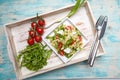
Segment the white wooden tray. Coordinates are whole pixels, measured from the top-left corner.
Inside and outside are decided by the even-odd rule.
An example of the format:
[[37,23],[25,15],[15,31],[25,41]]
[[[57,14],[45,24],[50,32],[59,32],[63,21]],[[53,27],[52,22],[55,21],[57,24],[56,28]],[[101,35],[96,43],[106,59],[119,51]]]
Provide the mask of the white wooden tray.
[[[5,30],[8,43],[8,52],[11,62],[12,62],[16,73],[17,79],[24,79],[33,76],[43,73],[66,66],[83,61],[88,59],[88,56],[90,51],[91,45],[94,39],[95,29],[94,25],[95,23],[95,19],[94,21],[93,15],[91,11],[90,6],[88,2],[86,2],[84,6],[80,8],[79,9],[75,15],[70,18],[77,27],[79,27],[80,31],[89,39],[89,43],[85,46],[83,50],[74,56],[68,63],[63,63],[53,52],[48,62],[47,66],[46,66],[42,69],[36,72],[30,71],[28,69],[24,68],[19,68],[19,67],[16,61],[16,56],[17,56],[19,51],[25,48],[27,44],[26,40],[28,36],[27,32],[31,26],[30,27],[31,20],[35,18],[35,16],[33,17],[28,18],[23,20],[12,23],[6,24],[5,26]],[[65,17],[71,9],[73,6],[74,5],[69,5],[69,6],[59,9],[46,13],[39,15],[41,16],[45,19],[46,23],[46,26],[53,22],[57,20],[59,20]],[[104,51],[101,44],[100,43],[99,50],[97,56],[103,55],[104,53]],[[55,26],[58,24],[56,24],[47,29],[46,29],[44,34],[45,34],[51,29]],[[87,62],[86,65],[87,67]]]

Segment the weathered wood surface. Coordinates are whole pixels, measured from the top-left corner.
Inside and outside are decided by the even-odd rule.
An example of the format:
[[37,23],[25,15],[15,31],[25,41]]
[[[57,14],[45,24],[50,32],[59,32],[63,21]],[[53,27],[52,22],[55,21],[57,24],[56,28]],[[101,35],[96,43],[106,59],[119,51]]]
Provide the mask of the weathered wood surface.
[[[102,14],[102,15],[106,15],[109,17],[109,21],[107,29],[105,35],[103,39],[103,43],[104,49],[106,54],[104,56],[97,58],[95,64],[93,68],[88,67],[86,61],[79,63],[66,67],[56,70],[40,75],[30,78],[31,79],[60,79],[81,78],[120,78],[120,56],[119,52],[120,52],[119,46],[120,48],[120,31],[119,27],[120,21],[120,0],[99,0],[101,1],[93,0],[87,0],[89,1],[92,8],[92,10],[96,19]],[[72,0],[40,0],[42,1],[36,0],[25,0],[27,1],[21,0],[22,1],[12,0],[13,1],[8,0],[4,1],[5,0],[1,0],[0,3],[0,57],[3,57],[1,58],[0,59],[0,80],[6,80],[11,79],[9,80],[14,80],[16,79],[14,70],[12,65],[8,57],[7,50],[7,43],[5,35],[3,28],[3,26],[5,23],[12,22],[28,17],[33,16],[37,13],[36,12],[42,13],[55,9],[68,5],[73,3]],[[2,58],[2,62],[1,60]]]

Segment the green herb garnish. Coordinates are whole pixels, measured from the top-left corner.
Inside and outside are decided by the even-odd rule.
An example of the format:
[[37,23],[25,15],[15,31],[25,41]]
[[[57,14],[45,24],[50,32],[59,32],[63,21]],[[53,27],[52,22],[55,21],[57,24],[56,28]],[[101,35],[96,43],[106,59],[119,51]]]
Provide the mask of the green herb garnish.
[[21,53],[17,56],[17,60],[19,63],[20,67],[25,67],[30,70],[35,71],[37,71],[42,68],[46,65],[47,65],[47,60],[51,55],[52,51],[45,48],[47,47],[45,46],[41,43],[36,43],[30,46],[29,45],[23,50],[18,53]]
[[68,14],[67,17],[70,17],[75,14],[79,7],[81,7],[85,0],[77,0],[77,1],[75,5]]

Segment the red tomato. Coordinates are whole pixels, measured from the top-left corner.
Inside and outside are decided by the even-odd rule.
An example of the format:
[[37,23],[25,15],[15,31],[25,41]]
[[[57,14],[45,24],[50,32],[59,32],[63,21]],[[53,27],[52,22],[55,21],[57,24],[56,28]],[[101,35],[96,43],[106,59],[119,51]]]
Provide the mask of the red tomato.
[[79,35],[78,37],[79,41],[82,41],[82,37]]
[[65,26],[65,29],[70,30],[72,30],[72,27],[71,26],[67,26],[66,28]]
[[45,21],[43,19],[39,19],[38,22],[39,25],[43,27],[45,25]]
[[27,41],[27,42],[29,45],[33,45],[34,43],[34,39],[33,38],[29,38]]
[[61,49],[63,45],[62,42],[58,42],[58,48]]
[[35,35],[34,31],[32,30],[29,31],[29,36],[33,38]]
[[35,41],[37,42],[41,42],[42,41],[42,37],[40,36],[35,36]]
[[31,25],[31,26],[34,30],[34,28],[39,26],[38,25],[36,22],[32,22]]
[[37,27],[36,30],[38,34],[42,35],[44,31],[44,29]]
[[62,57],[64,55],[64,51],[62,50],[60,50],[59,53]]

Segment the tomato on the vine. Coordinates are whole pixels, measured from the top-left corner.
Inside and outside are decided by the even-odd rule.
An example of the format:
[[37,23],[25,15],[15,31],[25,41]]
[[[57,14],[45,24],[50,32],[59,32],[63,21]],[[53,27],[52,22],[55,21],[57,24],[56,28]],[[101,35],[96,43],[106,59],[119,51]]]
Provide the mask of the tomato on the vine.
[[44,31],[44,29],[42,28],[38,28],[40,27],[36,28],[37,33],[40,35],[42,35]]
[[27,39],[27,43],[30,45],[32,45],[36,42],[41,42],[42,41],[42,37],[41,37],[44,32],[44,28],[43,28],[45,25],[45,20],[41,17],[38,16],[38,13],[36,19],[37,17],[37,21],[35,21],[31,22],[31,28],[28,33],[29,34],[29,38]]
[[35,36],[35,32],[32,30],[29,31],[29,36],[33,38]]
[[34,29],[39,26],[38,25],[36,22],[32,22],[31,25],[32,28]]
[[39,25],[43,27],[45,24],[45,23],[44,19],[39,19],[38,22]]
[[27,41],[27,42],[29,45],[33,45],[34,43],[34,39],[33,38],[29,38]]
[[35,41],[37,42],[41,42],[42,41],[42,37],[37,35],[36,37],[35,35]]

